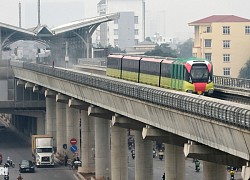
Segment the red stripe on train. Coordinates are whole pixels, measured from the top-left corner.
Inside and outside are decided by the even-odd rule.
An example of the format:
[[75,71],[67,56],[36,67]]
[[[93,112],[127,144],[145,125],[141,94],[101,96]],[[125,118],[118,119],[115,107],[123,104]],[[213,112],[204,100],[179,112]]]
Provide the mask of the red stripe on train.
[[206,88],[206,84],[208,83],[194,83],[195,92],[205,92]]

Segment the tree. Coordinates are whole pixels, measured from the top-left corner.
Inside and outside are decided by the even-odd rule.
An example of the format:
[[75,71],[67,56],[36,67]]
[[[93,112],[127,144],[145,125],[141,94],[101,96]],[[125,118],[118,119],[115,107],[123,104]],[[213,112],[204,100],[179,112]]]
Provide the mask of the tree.
[[164,44],[158,45],[156,46],[154,50],[148,51],[144,53],[144,55],[153,56],[171,57],[175,57],[173,58],[177,57],[177,53],[176,51],[171,49],[172,48],[168,46],[170,45],[166,43],[162,43]]
[[126,53],[126,51],[125,50],[121,50],[118,46],[114,47],[113,48],[110,44],[108,47],[108,52],[111,53]]
[[250,79],[250,57],[247,62],[246,62],[244,67],[242,67],[239,74],[239,78],[241,78]]
[[176,47],[178,48],[178,52],[179,52],[177,56],[181,58],[187,58],[192,57],[192,51],[193,45],[194,43],[192,38],[191,38],[187,40],[182,44],[180,44]]

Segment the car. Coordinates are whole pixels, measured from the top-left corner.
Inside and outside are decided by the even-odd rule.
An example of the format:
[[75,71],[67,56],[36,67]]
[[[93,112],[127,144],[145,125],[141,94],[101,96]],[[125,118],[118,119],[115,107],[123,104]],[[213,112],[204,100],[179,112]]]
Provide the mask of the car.
[[31,160],[21,160],[20,164],[19,165],[19,171],[20,173],[25,172],[33,172],[34,174],[35,170],[35,166]]

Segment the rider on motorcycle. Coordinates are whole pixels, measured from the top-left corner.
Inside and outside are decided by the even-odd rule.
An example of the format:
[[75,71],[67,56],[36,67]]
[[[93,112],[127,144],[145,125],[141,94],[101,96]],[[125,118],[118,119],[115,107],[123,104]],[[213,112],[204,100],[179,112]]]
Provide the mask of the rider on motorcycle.
[[196,158],[194,164],[195,162],[195,169],[198,173],[200,170],[200,161],[197,159]]
[[233,166],[230,171],[230,175],[232,180],[234,180],[234,178],[235,172]]
[[18,175],[17,180],[23,180],[22,176],[21,175],[20,173],[19,176]]
[[71,168],[78,169],[79,166],[81,166],[81,161],[79,157],[80,156],[76,156],[73,160],[71,166],[73,167]]
[[12,161],[8,155],[7,160],[7,164],[8,162],[11,167],[12,165]]

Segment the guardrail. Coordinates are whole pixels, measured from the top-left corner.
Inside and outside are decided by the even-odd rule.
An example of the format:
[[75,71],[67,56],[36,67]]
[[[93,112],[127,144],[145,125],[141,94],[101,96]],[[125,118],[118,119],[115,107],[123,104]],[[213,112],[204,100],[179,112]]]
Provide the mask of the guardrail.
[[221,76],[214,76],[213,79],[215,86],[218,87],[222,88],[225,87],[231,89],[240,88],[241,91],[245,91],[250,92],[250,79],[234,78],[227,77]]
[[65,69],[52,68],[52,67],[32,63],[12,61],[11,64],[13,66],[22,68],[45,74],[81,84],[92,87],[104,90],[109,92],[118,94],[126,96],[162,106],[178,110],[182,112],[186,112],[211,119],[228,124],[236,126],[241,128],[250,130],[250,106],[245,105],[241,105],[220,100],[202,96],[164,89],[126,81],[93,74],[77,72],[72,71]]

